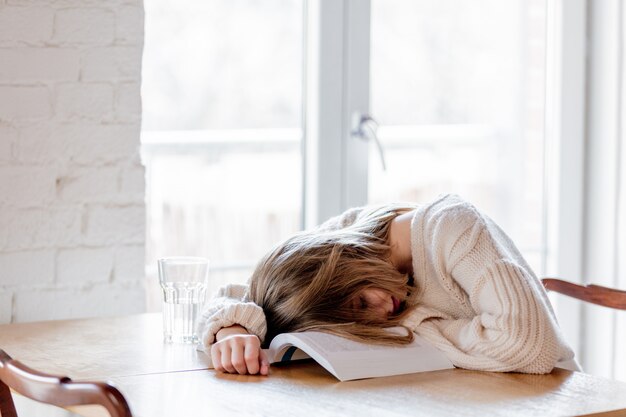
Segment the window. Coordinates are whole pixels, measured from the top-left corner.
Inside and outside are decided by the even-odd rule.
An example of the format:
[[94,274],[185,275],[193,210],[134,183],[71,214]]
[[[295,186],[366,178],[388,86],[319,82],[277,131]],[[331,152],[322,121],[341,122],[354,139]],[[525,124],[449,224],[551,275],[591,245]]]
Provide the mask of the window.
[[379,122],[378,136],[384,148],[387,168],[383,171],[378,152],[371,148],[369,165],[369,201],[427,201],[442,193],[458,193],[474,203],[496,220],[513,239],[538,275],[545,273],[546,253],[544,214],[544,139],[546,51],[546,0],[513,0],[503,1],[483,0],[471,2],[445,1],[372,0],[371,23],[371,64],[370,101],[371,115]]
[[204,256],[211,260],[210,273],[211,291],[228,282],[244,282],[258,259],[275,243],[302,228],[302,156],[303,2],[298,0],[269,0],[261,2],[242,0],[183,1],[147,0],[142,94],[143,98],[142,154],[147,169],[147,274],[154,277],[156,261],[160,257],[177,255]]
[[[356,175],[356,181],[365,184],[366,196],[347,199],[340,196],[333,214],[351,205],[392,201],[426,201],[443,192],[456,192],[472,201],[494,217],[514,239],[537,272],[544,273],[546,260],[544,184],[543,180],[545,92],[546,0],[481,1],[480,6],[447,1],[371,0],[371,9],[345,7],[333,2],[320,17],[322,30],[338,29],[332,43],[316,43],[321,55],[339,54],[336,64],[323,69],[330,74],[345,73],[340,87],[352,95],[369,91],[369,112],[380,124],[378,135],[385,151],[387,170],[382,170],[378,153],[370,151],[365,175]],[[151,268],[159,257],[178,254],[206,256],[212,260],[211,277],[216,288],[226,282],[244,282],[257,259],[279,240],[301,228],[303,215],[302,158],[303,136],[303,82],[305,3],[297,0],[180,2],[147,1],[143,96],[143,156],[148,169],[148,228],[147,265]],[[361,163],[359,153],[344,153],[339,167],[330,166],[331,156],[322,152],[318,157],[320,170],[336,170],[335,178]],[[343,27],[349,27],[370,51],[360,65],[349,65],[358,44],[348,42]],[[334,102],[343,100],[343,116],[352,114],[351,99],[340,92],[329,97]],[[340,193],[353,193],[355,182],[347,183]],[[349,141],[341,127],[340,136],[328,141]],[[331,50],[332,45],[343,42],[345,48]],[[322,91],[329,86],[310,84]]]

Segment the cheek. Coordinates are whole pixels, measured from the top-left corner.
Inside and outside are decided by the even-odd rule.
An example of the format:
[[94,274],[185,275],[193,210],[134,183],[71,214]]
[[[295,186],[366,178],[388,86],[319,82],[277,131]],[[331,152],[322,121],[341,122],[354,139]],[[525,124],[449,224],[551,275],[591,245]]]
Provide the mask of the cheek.
[[388,297],[387,293],[381,290],[375,290],[377,291],[371,293],[368,299],[368,302],[372,304],[378,305],[385,302],[385,301]]

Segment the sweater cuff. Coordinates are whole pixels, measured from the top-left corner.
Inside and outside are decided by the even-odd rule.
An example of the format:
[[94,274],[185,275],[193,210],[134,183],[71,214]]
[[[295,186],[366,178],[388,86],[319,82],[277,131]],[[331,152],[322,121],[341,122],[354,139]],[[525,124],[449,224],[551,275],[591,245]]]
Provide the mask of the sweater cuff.
[[245,328],[249,333],[257,336],[263,343],[267,330],[265,316],[261,307],[251,302],[245,303],[238,303],[225,306],[213,315],[206,321],[202,330],[201,341],[203,347],[205,351],[210,351],[210,346],[216,341],[215,337],[218,331],[223,328],[235,325],[239,325]]

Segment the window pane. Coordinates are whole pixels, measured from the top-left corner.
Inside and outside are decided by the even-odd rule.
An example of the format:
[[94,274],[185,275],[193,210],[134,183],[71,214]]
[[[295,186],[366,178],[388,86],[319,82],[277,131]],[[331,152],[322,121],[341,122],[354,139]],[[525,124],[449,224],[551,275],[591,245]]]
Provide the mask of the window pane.
[[303,20],[303,5],[301,0],[266,0],[262,2],[251,0],[182,0],[178,1],[158,0],[146,0],[146,38],[144,51],[143,96],[143,130],[165,130],[287,127],[292,128],[301,127],[301,108]]
[[[244,282],[256,262],[274,243],[301,229],[302,180],[301,167],[302,114],[303,0],[269,0],[261,3],[245,0],[170,1],[146,0],[146,31],[142,91],[144,107],[142,137],[142,156],[147,167],[147,204],[148,215],[147,258],[148,274],[155,276],[156,259],[176,255],[202,256],[210,258],[211,291],[228,282]],[[158,302],[154,299],[149,306],[157,308]]]
[[427,201],[442,193],[459,193],[485,211],[511,235],[537,273],[542,273],[544,261],[543,214],[543,176],[546,0],[481,0],[472,2],[415,0],[372,0],[371,113],[380,122],[379,136],[386,152],[387,171],[382,170],[379,155],[372,146],[370,153],[369,195],[371,203],[395,200]]

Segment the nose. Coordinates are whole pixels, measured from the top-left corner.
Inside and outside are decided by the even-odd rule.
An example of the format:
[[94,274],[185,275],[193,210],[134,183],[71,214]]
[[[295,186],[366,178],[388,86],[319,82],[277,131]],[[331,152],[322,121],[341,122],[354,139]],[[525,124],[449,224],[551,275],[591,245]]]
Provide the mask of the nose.
[[381,318],[385,319],[388,315],[393,314],[394,307],[392,298],[386,291],[379,289],[370,289],[363,291],[362,296],[366,303],[368,309],[375,312],[380,315]]
[[390,297],[385,294],[379,294],[372,303],[373,308],[378,311],[384,316],[388,315],[393,313],[393,302]]

